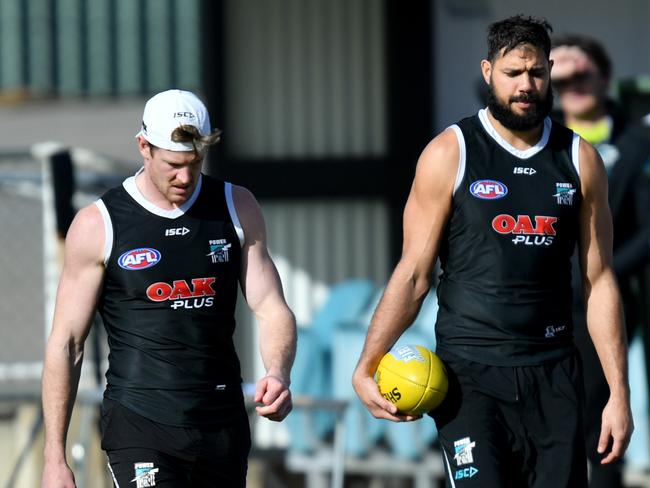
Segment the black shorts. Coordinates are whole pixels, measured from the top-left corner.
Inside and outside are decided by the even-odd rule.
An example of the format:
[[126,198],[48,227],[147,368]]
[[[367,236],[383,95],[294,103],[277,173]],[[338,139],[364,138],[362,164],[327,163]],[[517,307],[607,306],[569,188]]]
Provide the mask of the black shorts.
[[509,488],[587,488],[587,471],[582,418],[584,395],[580,362],[577,355],[536,366],[498,367],[471,362],[441,351],[439,354],[445,363],[449,376],[449,389],[446,399],[432,414],[438,428],[447,480],[446,486],[450,488],[490,487]]
[[114,401],[105,398],[102,413],[102,447],[109,457],[109,468],[116,487],[131,488],[155,487],[172,488],[196,487],[200,488],[229,486],[237,488],[246,486],[247,461],[251,445],[250,430],[245,410],[236,421],[224,426],[216,426],[202,429],[164,425],[143,417]]

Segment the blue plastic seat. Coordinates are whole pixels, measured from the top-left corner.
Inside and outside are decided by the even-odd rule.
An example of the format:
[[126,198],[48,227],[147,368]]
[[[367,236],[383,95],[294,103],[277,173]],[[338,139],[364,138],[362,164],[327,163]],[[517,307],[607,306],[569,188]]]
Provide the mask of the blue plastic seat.
[[[323,306],[317,311],[310,325],[299,329],[297,353],[292,372],[292,392],[297,395],[306,395],[317,398],[332,398],[332,341],[336,330],[352,323],[358,323],[360,314],[365,311],[376,287],[370,280],[350,279],[339,283],[333,286]],[[305,452],[313,452],[333,429],[336,416],[332,413],[325,411],[309,411],[296,409],[286,420],[290,436],[290,449]]]
[[[321,397],[328,386],[329,374],[325,366],[325,359],[320,346],[312,330],[300,328],[298,332],[298,345],[292,373],[292,381],[291,390],[294,395],[305,395],[315,397]],[[333,414],[326,412],[320,412],[295,409],[285,420],[290,436],[290,449],[305,453],[313,452],[321,441],[332,428],[334,421]]]
[[376,285],[372,281],[363,279],[350,279],[339,283],[333,286],[327,299],[321,308],[315,315],[309,328],[313,330],[322,347],[326,350],[331,350],[334,330],[347,324],[358,323],[362,314],[366,312],[370,301],[376,289]]
[[343,418],[343,422],[345,430],[345,450],[347,455],[358,458],[367,455],[370,449],[378,443],[384,431],[386,422],[374,418],[365,407],[354,391],[351,381],[353,373],[362,350],[367,330],[358,323],[335,331],[333,344],[332,357],[333,395],[337,399],[349,402]]

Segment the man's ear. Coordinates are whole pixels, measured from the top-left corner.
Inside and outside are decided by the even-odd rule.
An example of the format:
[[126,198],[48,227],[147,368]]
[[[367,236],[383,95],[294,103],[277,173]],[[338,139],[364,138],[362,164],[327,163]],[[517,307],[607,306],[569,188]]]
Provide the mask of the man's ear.
[[140,136],[137,137],[138,144],[138,148],[140,153],[144,159],[151,159],[151,147],[149,143],[144,137]]
[[489,85],[491,76],[492,68],[491,63],[487,60],[485,59],[481,61],[481,70],[485,83]]

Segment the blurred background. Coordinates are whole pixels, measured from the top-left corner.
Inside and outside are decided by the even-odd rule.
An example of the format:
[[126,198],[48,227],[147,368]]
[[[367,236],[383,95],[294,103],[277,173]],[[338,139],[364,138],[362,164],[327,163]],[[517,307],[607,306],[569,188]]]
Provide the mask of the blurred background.
[[[548,18],[557,33],[583,33],[601,40],[615,63],[611,94],[634,119],[650,113],[650,3],[645,0],[545,0],[408,0],[0,0],[0,475],[0,487],[38,487],[43,453],[39,387],[44,345],[49,329],[63,237],[73,213],[141,166],[135,140],[146,98],[170,87],[196,91],[207,103],[213,124],[223,130],[222,144],[210,152],[205,171],[252,189],[263,207],[269,232],[269,246],[281,274],[287,298],[300,324],[299,351],[293,378],[297,409],[283,425],[251,418],[255,443],[248,480],[251,487],[336,486],[439,487],[443,468],[437,452],[435,427],[430,419],[398,426],[371,419],[355,399],[349,382],[371,314],[401,250],[401,215],[419,152],[438,131],[481,108],[478,86],[480,60],[486,55],[485,31],[490,22],[519,12]],[[101,325],[96,323],[88,343],[83,377],[68,444],[79,487],[111,486],[97,439],[97,410],[105,367],[105,342]],[[627,486],[650,486],[647,375],[642,331],[631,341],[631,381],[637,428],[626,462]],[[245,382],[252,383],[262,374],[255,323],[241,303],[237,339]],[[433,331],[437,302],[432,294],[404,341],[435,346]]]

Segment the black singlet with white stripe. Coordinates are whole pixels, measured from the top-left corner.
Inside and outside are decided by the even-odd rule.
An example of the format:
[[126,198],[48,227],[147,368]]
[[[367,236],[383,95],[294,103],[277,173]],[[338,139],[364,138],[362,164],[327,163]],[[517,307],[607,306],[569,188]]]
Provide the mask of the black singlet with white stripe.
[[99,309],[107,332],[110,349],[105,396],[154,421],[177,426],[202,426],[225,423],[240,413],[243,406],[240,367],[232,339],[235,326],[234,314],[241,263],[241,243],[243,236],[232,200],[231,184],[202,175],[193,196],[180,209],[160,210],[145,199],[135,185],[135,177],[128,178],[122,186],[109,190],[97,203],[104,220],[107,235],[105,279],[99,302]]
[[461,160],[452,205],[452,213],[441,243],[440,256],[442,272],[438,289],[439,311],[436,325],[437,347],[469,360],[500,366],[530,365],[565,356],[573,350],[571,310],[571,257],[576,246],[581,200],[578,157],[579,139],[568,129],[546,118],[542,136],[538,144],[524,151],[515,149],[495,131],[488,118],[486,109],[476,115],[462,120],[453,127],[460,146]]

